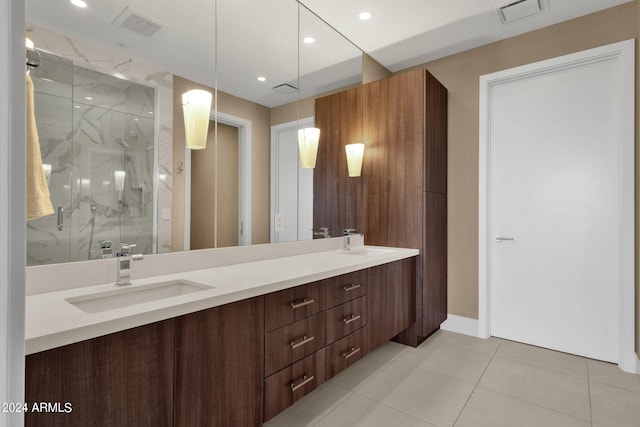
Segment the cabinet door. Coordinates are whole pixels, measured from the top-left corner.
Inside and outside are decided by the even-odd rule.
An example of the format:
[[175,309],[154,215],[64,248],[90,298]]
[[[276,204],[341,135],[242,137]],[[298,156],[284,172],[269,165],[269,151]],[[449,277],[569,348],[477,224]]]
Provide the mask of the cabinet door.
[[[174,337],[173,320],[167,320],[30,355],[26,359],[26,399],[30,406],[25,418],[25,425],[29,427],[44,426],[84,427],[89,426],[150,426],[173,426],[172,400],[173,394],[173,343]],[[41,402],[50,404],[48,410],[57,412],[35,412],[32,405]]]
[[415,278],[416,258],[413,257],[369,269],[368,296],[367,294],[369,317],[367,332],[367,349],[370,351],[383,344],[398,334],[416,321],[416,297]]
[[262,421],[262,397],[264,342],[264,297],[257,297],[183,316],[175,320],[176,335],[175,346],[176,362],[174,407],[175,417],[175,426],[186,427],[217,426],[260,426]]

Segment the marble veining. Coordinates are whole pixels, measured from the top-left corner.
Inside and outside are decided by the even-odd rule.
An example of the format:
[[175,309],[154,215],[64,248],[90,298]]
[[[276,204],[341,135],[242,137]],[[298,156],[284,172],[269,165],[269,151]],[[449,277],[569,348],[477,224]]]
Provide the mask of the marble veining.
[[[86,232],[94,225],[94,239],[105,239],[106,231],[116,229],[114,200],[106,201],[109,190],[100,188],[114,185],[113,173],[107,180],[105,164],[101,164],[100,175],[105,177],[94,182],[95,177],[85,175],[68,178],[81,163],[70,163],[77,155],[70,146],[74,137],[79,137],[102,149],[117,150],[112,138],[128,138],[133,131],[141,144],[146,140],[148,152],[144,153],[142,149],[130,152],[123,158],[126,175],[140,177],[139,171],[147,167],[153,172],[153,142],[153,137],[148,139],[156,124],[157,154],[157,174],[143,179],[137,178],[132,187],[125,190],[129,201],[124,216],[128,221],[122,229],[126,238],[146,242],[138,248],[141,252],[152,253],[151,232],[140,232],[139,224],[152,224],[152,217],[140,213],[153,205],[153,179],[157,187],[157,253],[171,252],[171,220],[162,220],[161,211],[172,208],[173,77],[171,73],[156,69],[133,58],[103,49],[35,25],[30,25],[33,29],[32,38],[37,48],[55,53],[52,70],[40,69],[40,83],[49,83],[35,97],[44,98],[49,95],[49,110],[64,110],[77,119],[71,128],[63,124],[67,118],[39,119],[38,128],[48,135],[42,147],[43,156],[53,159],[51,185],[66,185],[74,196],[52,196],[53,207],[62,206],[65,210],[65,221],[76,214],[69,226],[75,232],[83,228]],[[36,250],[46,241],[57,235],[55,215],[36,220],[44,224],[30,223],[28,229],[29,264],[69,261],[73,255],[87,260],[89,240],[85,239],[73,242],[57,237],[56,250],[46,255]],[[120,75],[155,86],[155,98],[136,86],[127,86],[130,82],[106,76],[92,78],[91,69]],[[137,119],[124,123],[125,131],[118,136],[110,129],[122,120],[116,113],[128,114]],[[72,73],[68,72],[74,63],[86,66],[75,81],[71,80]],[[96,206],[96,216],[101,215],[106,218],[99,227],[100,220],[92,221],[91,205]],[[87,183],[94,194],[91,198],[86,194]],[[104,79],[113,79],[106,85]]]

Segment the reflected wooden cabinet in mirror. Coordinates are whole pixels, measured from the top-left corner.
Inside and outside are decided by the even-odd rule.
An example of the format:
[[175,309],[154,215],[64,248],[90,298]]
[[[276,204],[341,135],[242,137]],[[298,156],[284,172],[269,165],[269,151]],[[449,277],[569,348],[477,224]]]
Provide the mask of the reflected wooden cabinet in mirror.
[[[447,90],[427,70],[417,70],[316,99],[315,104],[316,126],[321,129],[322,139],[314,172],[314,229],[329,227],[333,230],[352,228],[365,234],[366,244],[420,249],[421,253],[417,269],[416,292],[416,323],[396,337],[399,342],[416,346],[438,329],[447,316]],[[365,151],[361,177],[348,178],[344,145],[364,141]]]

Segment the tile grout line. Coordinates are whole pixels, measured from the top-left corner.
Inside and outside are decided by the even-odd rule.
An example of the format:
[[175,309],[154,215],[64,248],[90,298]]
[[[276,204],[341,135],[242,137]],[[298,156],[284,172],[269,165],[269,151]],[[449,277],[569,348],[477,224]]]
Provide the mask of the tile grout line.
[[591,426],[593,427],[593,411],[592,406],[591,391],[591,387],[590,370],[588,361],[585,361],[585,362],[587,366],[587,376],[588,396],[589,400],[590,420]]
[[478,380],[472,391],[469,395],[457,416],[452,425],[453,427],[457,424],[460,417],[468,404],[469,401],[479,387],[481,381],[492,362],[496,356],[499,349],[502,345],[502,342],[500,342],[492,356],[489,362],[483,371]]

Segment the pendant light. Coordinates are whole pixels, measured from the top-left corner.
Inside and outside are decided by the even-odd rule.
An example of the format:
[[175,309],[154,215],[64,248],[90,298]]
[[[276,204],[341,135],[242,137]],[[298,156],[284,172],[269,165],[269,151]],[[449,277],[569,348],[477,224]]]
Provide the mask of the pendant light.
[[212,99],[212,94],[206,90],[195,89],[184,93],[182,99],[185,127],[185,136],[187,149],[197,150],[206,148],[208,130]]
[[348,173],[349,177],[360,177],[362,168],[364,148],[365,147],[364,143],[353,143],[345,146],[346,155],[347,159]]

